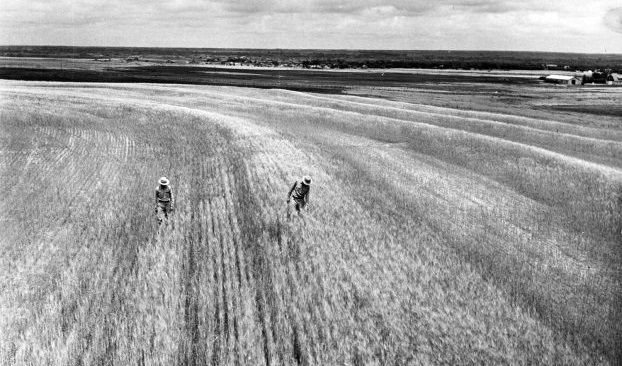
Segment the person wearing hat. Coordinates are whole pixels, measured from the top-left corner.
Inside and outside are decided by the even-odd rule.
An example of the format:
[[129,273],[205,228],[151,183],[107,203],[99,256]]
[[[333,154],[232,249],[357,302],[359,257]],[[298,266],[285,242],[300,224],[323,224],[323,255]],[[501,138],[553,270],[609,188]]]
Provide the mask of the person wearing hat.
[[298,215],[301,215],[301,210],[307,206],[309,202],[310,187],[311,183],[311,179],[309,176],[305,176],[299,181],[295,181],[288,193],[287,198],[287,203],[288,207],[287,212],[289,219],[290,213],[290,206],[289,206],[292,197],[294,201],[294,207]]
[[163,217],[168,218],[168,214],[172,212],[173,202],[173,196],[169,181],[166,177],[162,177],[159,181],[159,186],[155,190],[156,207],[155,208],[158,219],[158,223],[162,223]]

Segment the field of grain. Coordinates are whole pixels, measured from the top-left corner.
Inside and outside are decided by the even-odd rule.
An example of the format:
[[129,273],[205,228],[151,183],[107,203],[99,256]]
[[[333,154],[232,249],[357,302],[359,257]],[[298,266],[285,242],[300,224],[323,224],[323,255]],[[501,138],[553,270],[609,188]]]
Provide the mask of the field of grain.
[[[439,94],[402,90],[374,90],[384,98],[211,86],[20,82],[0,82],[0,173],[3,196],[0,207],[0,365],[265,365],[616,364],[620,342],[620,301],[622,177],[622,121],[614,116],[598,116],[543,108],[526,111],[507,101],[465,104],[483,97],[476,93]],[[304,173],[313,176],[310,209],[303,218],[286,219],[285,196],[290,185]],[[159,176],[168,176],[177,199],[174,216],[159,228],[153,210],[153,191]],[[554,99],[577,100],[575,92],[557,88],[538,101],[541,106]],[[602,91],[599,98],[621,103],[622,91]]]

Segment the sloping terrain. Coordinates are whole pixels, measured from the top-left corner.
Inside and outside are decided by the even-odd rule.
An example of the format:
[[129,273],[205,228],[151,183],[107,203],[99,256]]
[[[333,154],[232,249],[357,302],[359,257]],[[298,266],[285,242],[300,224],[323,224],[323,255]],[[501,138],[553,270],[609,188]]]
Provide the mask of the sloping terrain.
[[[0,364],[275,364],[615,364],[620,337],[620,242],[622,195],[622,124],[606,128],[550,113],[528,116],[518,113],[442,107],[419,99],[394,101],[343,95],[331,96],[289,91],[209,86],[74,84],[5,81],[0,84],[0,168],[4,195],[0,205]],[[303,218],[286,219],[285,196],[290,185],[304,173],[313,176],[310,209]],[[153,209],[153,189],[162,174],[170,178],[177,202],[173,218],[158,228]]]

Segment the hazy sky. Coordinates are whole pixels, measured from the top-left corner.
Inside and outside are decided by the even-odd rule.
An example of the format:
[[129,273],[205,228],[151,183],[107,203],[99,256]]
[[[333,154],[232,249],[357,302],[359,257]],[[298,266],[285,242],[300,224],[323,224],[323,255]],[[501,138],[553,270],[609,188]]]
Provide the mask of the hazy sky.
[[140,46],[296,48],[417,49],[533,50],[545,51],[622,53],[622,1],[618,0],[340,0],[112,0],[1,0],[0,5],[0,44],[45,45]]

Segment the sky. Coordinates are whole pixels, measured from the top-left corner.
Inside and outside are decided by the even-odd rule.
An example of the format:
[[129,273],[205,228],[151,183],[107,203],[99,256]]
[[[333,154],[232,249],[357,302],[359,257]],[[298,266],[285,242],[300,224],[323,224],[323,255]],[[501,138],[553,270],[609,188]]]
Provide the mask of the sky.
[[604,53],[622,53],[622,1],[617,0],[333,0],[57,0],[1,0],[0,5],[0,45],[48,45],[170,47],[358,49],[499,50]]

